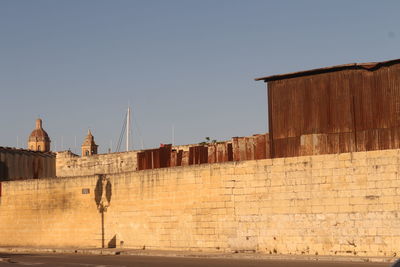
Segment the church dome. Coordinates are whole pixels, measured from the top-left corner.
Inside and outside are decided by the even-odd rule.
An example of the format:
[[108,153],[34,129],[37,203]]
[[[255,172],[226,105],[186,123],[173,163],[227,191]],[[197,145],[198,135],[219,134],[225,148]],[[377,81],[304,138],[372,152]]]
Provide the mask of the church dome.
[[28,139],[28,149],[35,151],[39,151],[46,152],[50,151],[50,144],[51,142],[49,137],[45,130],[42,127],[42,121],[39,117],[36,121],[36,127],[31,133]]
[[37,119],[36,122],[36,127],[31,133],[29,137],[29,141],[43,141],[50,142],[50,139],[47,133],[42,127],[42,121],[41,119]]

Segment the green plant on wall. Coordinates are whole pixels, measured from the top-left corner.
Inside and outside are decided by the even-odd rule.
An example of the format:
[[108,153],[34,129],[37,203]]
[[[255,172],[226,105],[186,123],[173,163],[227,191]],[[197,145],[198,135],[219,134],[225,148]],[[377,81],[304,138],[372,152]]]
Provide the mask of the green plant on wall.
[[206,145],[213,144],[217,143],[217,141],[218,140],[214,139],[212,141],[210,137],[205,137],[205,140],[199,143],[199,145],[204,145],[202,146]]

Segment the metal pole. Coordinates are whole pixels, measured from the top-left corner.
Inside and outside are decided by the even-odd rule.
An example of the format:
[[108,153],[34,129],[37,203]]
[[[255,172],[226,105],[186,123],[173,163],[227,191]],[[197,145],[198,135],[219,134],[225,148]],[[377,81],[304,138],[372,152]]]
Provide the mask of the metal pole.
[[132,111],[130,109],[130,113],[132,112],[132,114],[130,114],[130,121],[131,119],[132,121],[132,127],[130,122],[130,131],[129,129],[130,133],[129,131],[130,135],[130,141],[132,149],[133,151],[134,149],[133,136],[133,132],[132,128],[134,127],[133,110],[132,108]]
[[101,226],[102,234],[101,232],[102,236],[102,248],[105,248],[105,235],[104,220],[104,209],[102,206],[100,211],[101,213]]
[[175,129],[173,124],[172,126],[172,146],[176,145],[175,144]]
[[126,135],[126,151],[129,151],[129,143],[130,127],[130,107],[128,107],[127,116],[127,120]]

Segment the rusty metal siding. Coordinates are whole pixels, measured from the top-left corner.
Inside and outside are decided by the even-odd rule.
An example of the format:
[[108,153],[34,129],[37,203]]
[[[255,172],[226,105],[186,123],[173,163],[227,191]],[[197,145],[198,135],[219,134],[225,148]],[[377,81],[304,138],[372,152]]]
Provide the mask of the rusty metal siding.
[[170,167],[193,165],[197,164],[216,163],[226,162],[235,160],[240,161],[258,159],[264,159],[269,157],[269,134],[258,134],[247,137],[234,137],[230,141],[190,146],[189,151],[177,150],[173,149],[171,144],[161,146],[160,148],[141,151],[137,153],[137,170],[143,170]]
[[272,115],[272,119],[273,139],[277,139],[293,137],[298,137],[304,134],[350,132],[353,127],[353,119],[347,115],[351,112],[351,97],[350,87],[344,78],[345,74],[333,73],[329,73],[308,77],[295,78],[288,80],[273,81],[267,84],[271,93],[271,98],[270,102]]
[[179,150],[177,153],[177,158],[176,163],[177,161],[176,166],[182,166],[183,158],[183,150]]
[[268,82],[268,92],[271,153],[273,157],[285,157],[305,155],[384,149],[399,148],[400,106],[400,64],[386,65],[373,70],[355,69],[350,69]]
[[386,67],[373,72],[365,73],[357,76],[360,85],[354,87],[356,115],[356,127],[357,131],[371,129],[388,128],[400,125],[400,111],[399,106],[400,102],[399,94],[400,76],[400,66],[396,65],[389,69]]
[[137,155],[137,170],[144,170],[145,168],[145,161],[144,152],[138,152]]
[[233,159],[233,155],[232,144],[229,142],[220,142],[222,143],[210,144],[207,146],[208,152],[208,163],[219,163],[223,162],[232,161]]
[[176,150],[172,150],[171,152],[170,161],[170,167],[176,167],[177,165],[177,152]]
[[232,143],[228,143],[227,146],[228,161],[233,161],[233,148]]
[[159,152],[160,162],[160,166],[161,168],[170,167],[171,165],[171,156],[172,146],[171,144],[167,144],[162,147],[160,147]]
[[189,151],[184,151],[182,152],[182,156],[181,165],[179,166],[188,166],[189,164]]
[[201,146],[194,146],[189,148],[189,165],[201,164],[208,163],[208,148],[205,146],[199,145]]
[[355,115],[357,138],[357,147],[359,151],[366,150],[372,150],[394,148],[399,148],[398,140],[392,138],[397,138],[400,124],[400,65],[393,65],[393,66],[381,68],[373,72],[366,73],[362,75],[358,75],[357,81],[362,85],[354,88],[355,103],[356,117]]
[[10,148],[6,147],[0,147],[0,181],[29,179],[46,178],[55,177],[55,165],[56,163],[55,154],[51,153],[43,152],[39,152],[21,149]]
[[266,159],[267,157],[267,142],[268,134],[263,134],[265,135],[255,135],[254,138],[254,159],[258,160],[259,159]]
[[160,168],[170,167],[171,165],[172,145],[168,144],[169,145],[164,145],[164,146],[157,149],[151,149],[140,152],[138,152],[137,157],[137,168],[138,170],[142,170]]
[[277,139],[273,140],[274,144],[274,156],[275,158],[286,157],[291,157],[298,156],[301,154],[299,153],[300,147],[300,137],[288,137],[290,138],[285,138]]
[[269,138],[269,134],[258,134],[253,136],[245,137],[233,137],[231,147],[232,145],[232,160],[237,161],[247,160],[262,159],[270,158]]

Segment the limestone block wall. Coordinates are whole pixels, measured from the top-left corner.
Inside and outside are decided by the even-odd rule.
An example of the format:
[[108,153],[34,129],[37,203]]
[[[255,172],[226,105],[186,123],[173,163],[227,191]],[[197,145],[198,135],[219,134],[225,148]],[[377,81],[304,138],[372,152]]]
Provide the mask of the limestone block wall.
[[100,174],[119,173],[124,172],[135,171],[137,166],[137,151],[121,152],[115,153],[99,154],[81,157],[67,151],[65,152],[58,152],[56,159],[56,177],[68,177]]
[[[0,246],[25,246],[29,245],[53,247],[58,246],[82,247],[121,246],[132,248],[219,251],[256,251],[261,253],[286,254],[392,256],[400,252],[400,188],[399,166],[400,149],[351,153],[259,160],[198,165],[95,176],[3,182],[0,200]],[[98,209],[98,203],[109,205],[103,216]]]

